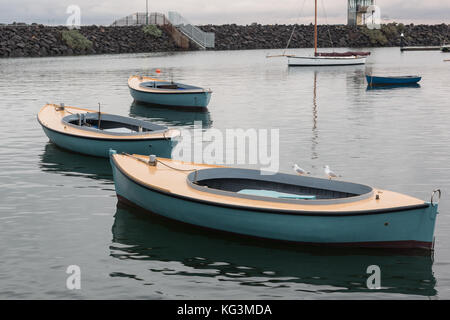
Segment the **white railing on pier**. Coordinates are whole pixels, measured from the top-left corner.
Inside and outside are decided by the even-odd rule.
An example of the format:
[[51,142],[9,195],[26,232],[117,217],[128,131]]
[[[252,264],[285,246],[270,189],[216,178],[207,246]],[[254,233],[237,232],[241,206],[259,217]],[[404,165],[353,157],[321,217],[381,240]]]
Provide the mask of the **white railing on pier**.
[[142,12],[137,12],[117,20],[112,23],[112,26],[134,26],[150,24],[157,25],[165,25],[170,23],[164,14],[154,12],[150,13]]
[[186,19],[179,14],[175,12],[168,12],[168,20],[178,29],[190,39],[199,46],[204,49],[207,48],[214,48],[215,38],[215,33],[208,33],[203,31],[191,23]]

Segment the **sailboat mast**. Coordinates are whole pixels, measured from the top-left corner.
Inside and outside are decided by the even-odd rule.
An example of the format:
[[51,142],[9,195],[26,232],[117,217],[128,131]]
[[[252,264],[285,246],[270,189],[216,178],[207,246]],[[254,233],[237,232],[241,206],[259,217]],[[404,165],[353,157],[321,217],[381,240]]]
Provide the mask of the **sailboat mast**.
[[317,56],[317,41],[318,37],[317,22],[317,0],[315,0],[315,19],[314,36],[314,42],[315,56]]

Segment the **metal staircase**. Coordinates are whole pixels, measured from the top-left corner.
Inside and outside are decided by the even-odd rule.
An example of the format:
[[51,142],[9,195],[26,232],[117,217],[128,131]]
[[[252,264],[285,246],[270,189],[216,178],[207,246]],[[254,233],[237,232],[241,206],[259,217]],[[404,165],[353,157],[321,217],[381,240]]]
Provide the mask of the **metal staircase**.
[[176,12],[172,11],[168,13],[168,19],[174,27],[175,27],[179,30],[194,43],[200,48],[203,49],[210,48],[214,48],[215,37],[215,33],[208,33],[203,31],[191,23],[186,19]]
[[193,25],[186,19],[176,12],[169,12],[167,17],[163,14],[154,12],[150,13],[138,12],[114,21],[111,26],[136,26],[150,24],[158,25],[171,35],[177,46],[185,49],[189,49],[189,42],[193,43],[201,49],[214,48],[215,34],[205,32]]

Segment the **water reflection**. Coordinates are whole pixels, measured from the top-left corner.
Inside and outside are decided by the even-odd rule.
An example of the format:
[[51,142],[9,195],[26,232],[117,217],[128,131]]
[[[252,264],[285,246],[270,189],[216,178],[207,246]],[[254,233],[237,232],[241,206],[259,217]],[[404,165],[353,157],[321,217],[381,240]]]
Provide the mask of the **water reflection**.
[[130,108],[130,116],[138,118],[142,120],[151,120],[165,125],[172,126],[193,126],[195,121],[201,121],[203,128],[210,128],[212,124],[210,113],[207,109],[203,112],[195,111],[188,111],[178,110],[154,106],[147,104],[142,104],[137,102],[133,102]]
[[363,88],[366,80],[365,79],[365,70],[363,69],[357,69],[352,72],[350,72],[346,73],[346,85],[348,90],[351,88]]
[[[318,248],[300,248],[267,242],[208,232],[157,217],[140,213],[134,209],[118,203],[114,224],[112,228],[113,243],[110,248],[112,257],[119,259],[166,262],[180,262],[183,266],[182,270],[174,270],[173,263],[169,269],[157,264],[161,270],[150,269],[152,272],[159,271],[166,275],[199,276],[217,278],[221,281],[233,281],[242,285],[261,286],[276,288],[291,288],[297,291],[310,290],[317,292],[368,292],[366,285],[367,277],[366,270],[368,266],[374,264],[381,267],[383,293],[409,294],[433,297],[436,293],[435,286],[436,282],[432,270],[433,261],[430,255],[411,255],[373,250],[342,250]],[[313,289],[310,285],[321,286]]]
[[364,72],[366,66],[362,65],[353,65],[349,66],[325,66],[327,67],[321,66],[315,66],[317,67],[312,66],[308,67],[309,66],[299,67],[288,67],[288,74],[297,74],[312,73],[314,72],[341,75],[344,74],[351,74]]
[[317,149],[318,141],[318,134],[317,123],[318,117],[317,96],[317,71],[315,71],[314,74],[313,95],[313,109],[312,111],[313,117],[312,136],[311,159],[318,159]]
[[47,172],[61,173],[66,176],[83,176],[99,180],[112,180],[112,172],[108,159],[92,157],[79,154],[64,150],[49,142],[46,144],[44,152],[41,156],[40,165],[41,170]]
[[373,86],[367,85],[367,91],[372,90],[387,90],[398,89],[415,88],[419,88],[421,87],[420,84],[416,83],[412,84],[394,85],[381,85]]

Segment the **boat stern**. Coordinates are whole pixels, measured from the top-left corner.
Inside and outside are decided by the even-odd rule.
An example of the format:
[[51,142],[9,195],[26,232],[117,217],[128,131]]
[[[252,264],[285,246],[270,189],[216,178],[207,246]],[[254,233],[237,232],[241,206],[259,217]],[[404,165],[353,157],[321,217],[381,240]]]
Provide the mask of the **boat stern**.
[[205,90],[202,96],[199,96],[198,100],[196,102],[198,101],[198,107],[206,108],[211,100],[212,90],[208,89],[209,90]]

